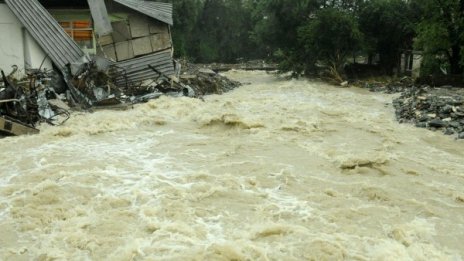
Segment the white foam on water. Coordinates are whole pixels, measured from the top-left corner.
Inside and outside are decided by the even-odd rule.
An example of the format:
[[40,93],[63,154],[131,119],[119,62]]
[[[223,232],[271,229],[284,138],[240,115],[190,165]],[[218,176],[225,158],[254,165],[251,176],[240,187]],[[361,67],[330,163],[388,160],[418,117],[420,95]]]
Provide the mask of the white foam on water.
[[302,80],[286,80],[261,72],[230,71],[227,76],[251,83],[221,96],[216,95],[205,97],[205,102],[196,99],[163,97],[123,112],[103,111],[90,114],[76,114],[62,127],[41,126],[42,134],[0,140],[1,160],[0,171],[0,260],[352,260],[463,260],[464,196],[462,192],[464,172],[462,142],[410,126],[396,123],[390,103],[393,96],[356,89],[338,88],[321,83]]

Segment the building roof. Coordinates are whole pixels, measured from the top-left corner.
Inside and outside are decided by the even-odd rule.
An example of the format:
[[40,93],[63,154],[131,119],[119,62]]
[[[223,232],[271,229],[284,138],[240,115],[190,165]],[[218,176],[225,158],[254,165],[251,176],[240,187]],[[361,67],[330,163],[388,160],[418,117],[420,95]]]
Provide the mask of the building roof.
[[164,3],[145,0],[114,0],[114,1],[127,7],[131,9],[135,10],[148,16],[168,24],[172,26],[173,24],[173,19],[172,12],[173,8],[172,4],[168,3]]
[[36,0],[5,0],[6,3],[11,10],[46,53],[59,69],[63,70],[67,64],[79,61],[84,56],[84,52],[80,48],[75,42],[41,4]]
[[[132,59],[115,63],[116,66],[125,70],[125,77],[131,82],[136,82],[145,80],[149,79],[153,79],[159,76],[160,74],[149,68],[149,64],[155,68],[165,75],[169,76],[173,76],[175,74],[173,60],[171,54],[171,50],[167,50],[159,53],[155,53]],[[124,85],[126,79],[122,78],[117,78],[116,83],[120,85]]]

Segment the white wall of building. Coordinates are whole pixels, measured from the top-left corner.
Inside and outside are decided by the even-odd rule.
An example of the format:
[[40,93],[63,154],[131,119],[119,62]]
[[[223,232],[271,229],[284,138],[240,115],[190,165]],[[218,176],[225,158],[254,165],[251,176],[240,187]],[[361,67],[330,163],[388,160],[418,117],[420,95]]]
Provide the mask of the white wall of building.
[[26,68],[39,68],[42,64],[42,69],[52,69],[52,64],[51,60],[47,57],[46,58],[46,54],[31,35],[24,29],[24,36],[25,60],[25,64]]
[[6,5],[7,4],[0,4],[0,35],[2,35],[2,39],[0,42],[0,68],[6,72],[10,71],[12,65],[17,65],[21,68],[24,68],[24,58],[23,45],[22,26],[18,19],[17,19]]
[[[29,33],[25,30],[20,22],[11,11],[6,4],[0,4],[0,33],[1,37],[0,46],[0,69],[4,70],[6,73],[10,72],[13,65],[17,65],[21,72],[24,72],[24,68],[39,68],[46,55],[45,53]],[[51,69],[52,67],[51,61],[47,58],[42,67],[43,68]]]

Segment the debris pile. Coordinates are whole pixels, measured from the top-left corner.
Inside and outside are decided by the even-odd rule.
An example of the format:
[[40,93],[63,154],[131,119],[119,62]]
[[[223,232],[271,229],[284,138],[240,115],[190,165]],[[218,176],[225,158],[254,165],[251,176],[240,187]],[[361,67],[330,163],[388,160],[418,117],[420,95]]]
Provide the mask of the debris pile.
[[362,88],[368,89],[372,92],[379,92],[391,94],[397,93],[401,93],[400,97],[396,98],[393,102],[395,108],[397,120],[401,123],[411,123],[420,128],[426,128],[433,131],[441,131],[446,135],[454,135],[459,139],[464,139],[464,89],[451,86],[433,87],[426,85],[418,85],[411,77],[404,77],[400,79],[361,80],[355,81],[352,85]]
[[239,59],[238,58],[237,63],[229,64],[220,63],[204,64],[199,64],[200,67],[210,69],[217,72],[221,72],[233,70],[250,70],[271,71],[277,71],[278,69],[278,64],[274,63],[269,63],[264,60],[258,60],[244,61],[243,59]]
[[404,91],[400,97],[394,100],[394,104],[396,111],[396,116],[399,122],[408,122],[413,123],[418,127],[433,130],[440,130],[447,135],[457,135],[457,138],[464,139],[464,90],[459,88],[447,87],[434,88],[427,86],[413,87]]
[[[186,72],[178,77],[165,75],[153,67],[149,67],[159,75],[151,80],[136,83],[125,81],[122,85],[120,79],[124,77],[124,72],[103,60],[96,59],[89,62],[68,65],[68,73],[61,74],[54,71],[46,71],[38,69],[28,70],[27,76],[19,80],[14,80],[12,76],[14,71],[7,76],[2,72],[0,91],[0,131],[10,135],[16,135],[28,133],[37,133],[36,125],[41,122],[57,125],[63,124],[70,116],[70,110],[87,110],[93,108],[126,108],[136,103],[142,103],[166,95],[177,97],[183,96],[192,97],[199,97],[209,94],[221,94],[240,86],[239,82],[232,81],[225,77],[216,73],[212,70],[199,68],[193,65],[186,66]],[[13,127],[24,128],[30,131],[15,131]],[[2,123],[7,121],[9,126],[2,128]]]
[[372,92],[381,92],[391,94],[396,93],[400,93],[409,89],[413,87],[414,85],[414,81],[412,78],[408,77],[404,77],[400,79],[396,79],[385,81],[377,81],[373,80],[369,81],[363,81],[359,80],[353,83],[354,86],[358,86],[359,87],[368,89]]
[[241,83],[231,80],[226,77],[219,74],[210,69],[194,67],[193,65],[190,65],[185,73],[180,76],[180,82],[185,85],[191,86],[195,92],[199,95],[217,94],[221,94],[232,90],[240,86]]
[[16,69],[7,76],[1,71],[3,84],[0,88],[0,120],[3,124],[0,129],[4,133],[14,135],[36,133],[39,131],[35,128],[36,123],[43,121],[53,125],[58,125],[63,123],[69,118],[70,114],[68,110],[62,106],[60,108],[58,100],[65,98],[61,96],[49,85],[56,77],[55,72],[50,72],[38,70],[28,70],[27,77],[18,82],[11,78]]

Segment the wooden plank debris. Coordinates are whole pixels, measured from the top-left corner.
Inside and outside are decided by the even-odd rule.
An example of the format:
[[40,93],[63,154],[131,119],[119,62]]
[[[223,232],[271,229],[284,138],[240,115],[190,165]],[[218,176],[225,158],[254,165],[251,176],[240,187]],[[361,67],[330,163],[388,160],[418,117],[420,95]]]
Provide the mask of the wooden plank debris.
[[0,132],[4,134],[17,136],[22,135],[38,134],[39,130],[34,128],[18,122],[8,118],[4,116],[0,116]]

